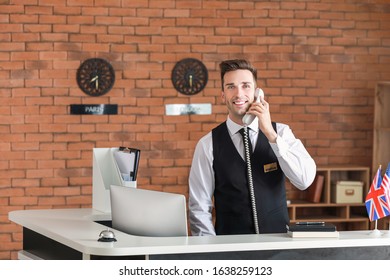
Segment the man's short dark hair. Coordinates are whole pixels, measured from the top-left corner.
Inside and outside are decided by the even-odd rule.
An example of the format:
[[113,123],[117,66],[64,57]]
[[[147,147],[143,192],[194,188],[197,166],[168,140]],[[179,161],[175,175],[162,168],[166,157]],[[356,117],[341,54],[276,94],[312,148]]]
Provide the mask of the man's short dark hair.
[[226,60],[221,62],[219,66],[220,66],[221,75],[222,91],[224,90],[224,75],[228,72],[238,70],[248,70],[252,73],[254,80],[255,84],[257,80],[257,69],[253,67],[249,61],[242,59],[235,59],[233,60]]

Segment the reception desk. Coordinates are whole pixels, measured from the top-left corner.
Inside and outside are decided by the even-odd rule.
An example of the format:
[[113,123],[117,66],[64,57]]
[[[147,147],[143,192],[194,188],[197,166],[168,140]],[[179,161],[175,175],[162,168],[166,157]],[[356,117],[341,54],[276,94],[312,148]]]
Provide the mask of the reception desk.
[[102,222],[111,219],[110,215],[93,209],[80,209],[24,210],[9,212],[9,219],[23,227],[23,249],[19,254],[19,258],[44,259],[199,259],[356,259],[390,259],[390,238],[385,230],[379,237],[372,237],[369,231],[340,231],[340,238],[304,238],[294,239],[285,234],[236,235],[193,237],[145,237],[130,235],[113,229],[117,242],[98,242],[100,232],[108,228]]

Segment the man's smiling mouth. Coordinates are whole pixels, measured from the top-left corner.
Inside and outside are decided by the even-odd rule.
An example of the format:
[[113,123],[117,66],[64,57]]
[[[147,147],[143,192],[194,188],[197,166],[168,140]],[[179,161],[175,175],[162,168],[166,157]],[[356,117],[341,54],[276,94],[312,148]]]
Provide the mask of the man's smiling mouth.
[[240,106],[245,104],[249,101],[246,100],[236,100],[232,102],[236,105],[238,105]]

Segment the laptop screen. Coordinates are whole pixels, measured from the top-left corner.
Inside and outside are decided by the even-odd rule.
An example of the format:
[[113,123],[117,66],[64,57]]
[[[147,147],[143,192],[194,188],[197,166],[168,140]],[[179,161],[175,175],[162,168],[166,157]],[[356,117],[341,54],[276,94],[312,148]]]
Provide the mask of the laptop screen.
[[113,228],[127,233],[132,235],[156,237],[188,236],[186,212],[186,199],[184,195],[126,187],[111,185],[110,190],[111,205],[112,225]]

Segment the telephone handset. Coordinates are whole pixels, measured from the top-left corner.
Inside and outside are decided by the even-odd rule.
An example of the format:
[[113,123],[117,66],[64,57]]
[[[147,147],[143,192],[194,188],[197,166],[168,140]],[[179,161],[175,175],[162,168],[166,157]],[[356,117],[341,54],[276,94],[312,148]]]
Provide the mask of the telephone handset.
[[[250,125],[253,121],[256,116],[252,114],[248,113],[246,113],[243,118],[242,120],[245,126]],[[262,89],[258,88],[256,88],[255,93],[255,101],[253,102],[260,102],[260,97],[263,97],[264,99],[264,93]]]

